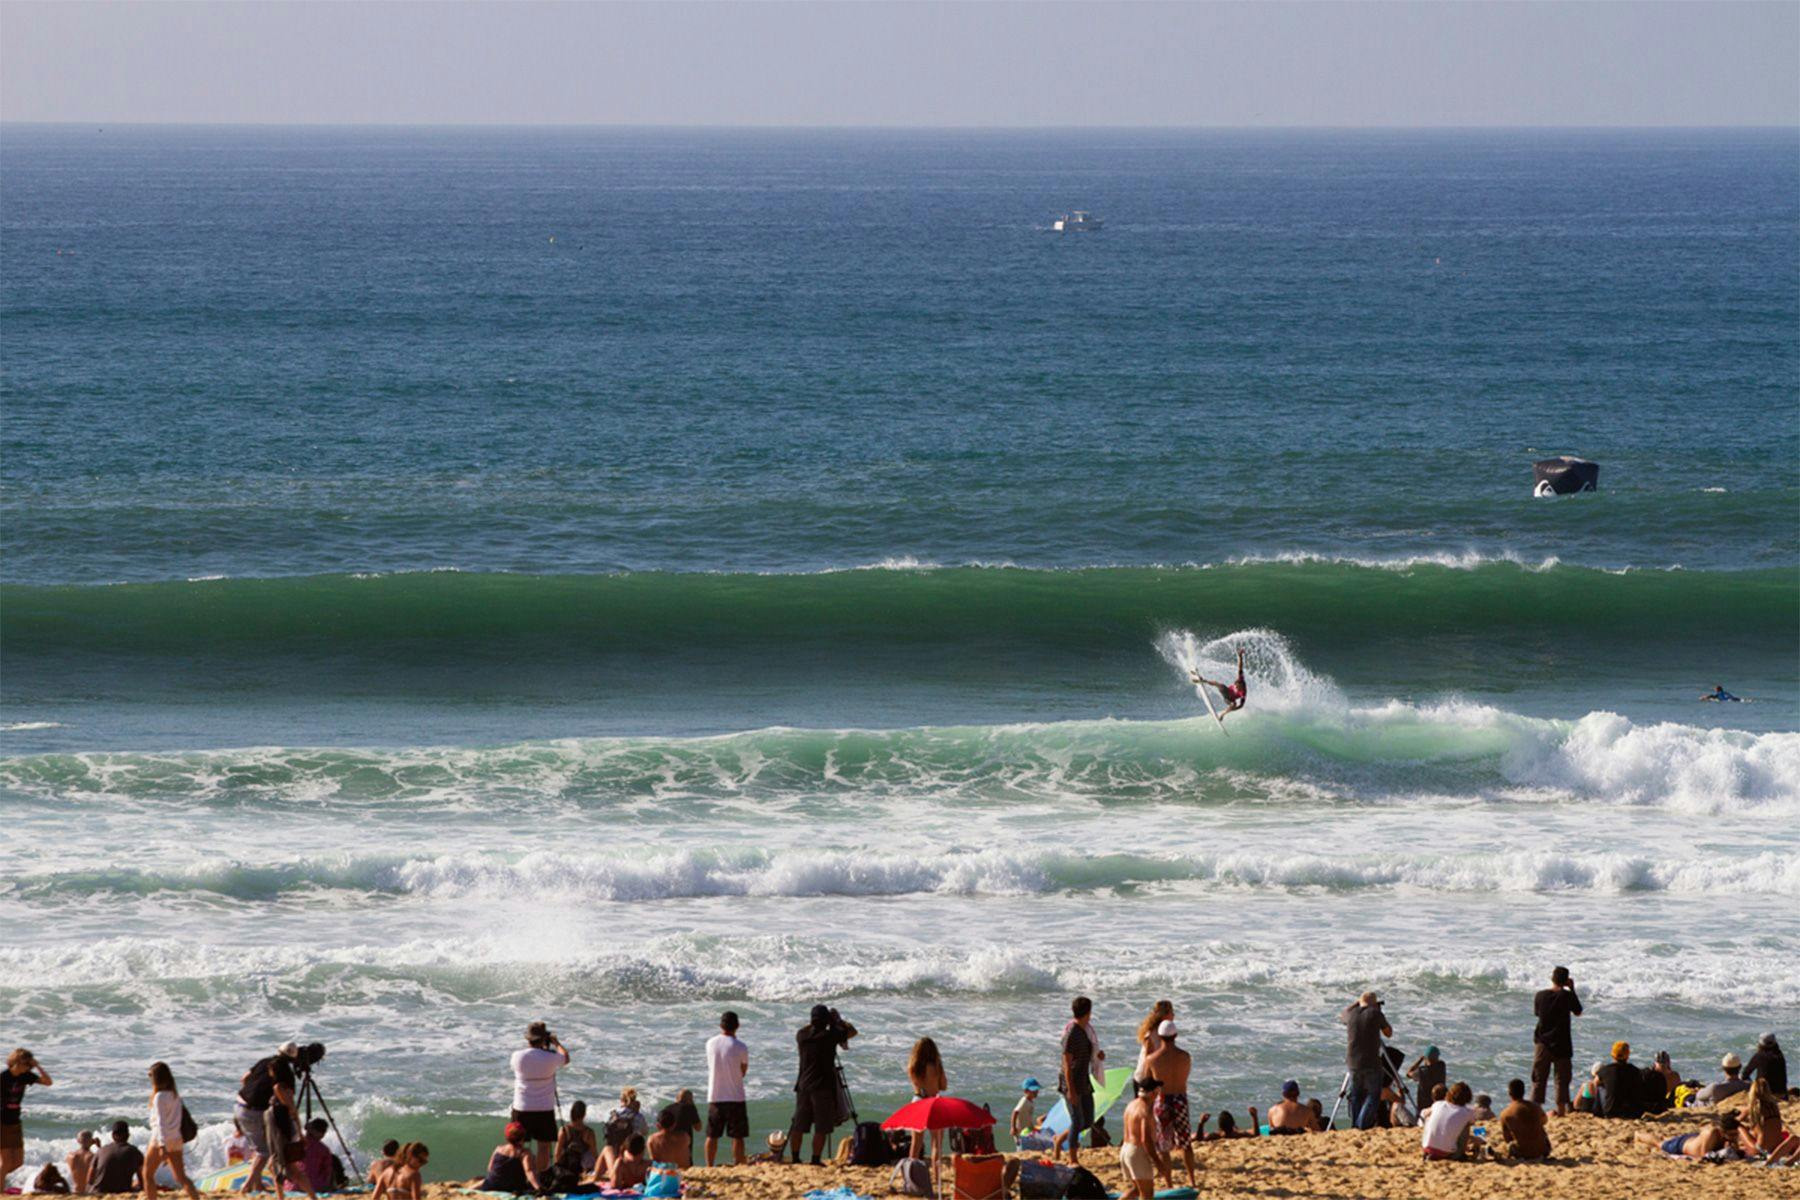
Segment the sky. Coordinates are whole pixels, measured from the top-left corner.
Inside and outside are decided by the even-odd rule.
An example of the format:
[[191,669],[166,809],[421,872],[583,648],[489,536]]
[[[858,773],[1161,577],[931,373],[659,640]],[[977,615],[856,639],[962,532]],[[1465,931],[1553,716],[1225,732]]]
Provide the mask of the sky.
[[58,2],[7,0],[0,4],[0,121],[45,122],[946,126],[1267,126],[1800,125],[1800,3],[1470,3],[907,3],[570,3],[226,2]]

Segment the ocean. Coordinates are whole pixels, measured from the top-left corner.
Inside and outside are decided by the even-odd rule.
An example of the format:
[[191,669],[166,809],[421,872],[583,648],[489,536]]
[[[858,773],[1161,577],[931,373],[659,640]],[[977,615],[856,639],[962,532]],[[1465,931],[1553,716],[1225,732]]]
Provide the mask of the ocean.
[[[824,1000],[862,1028],[845,1068],[865,1118],[906,1100],[905,1048],[936,1037],[955,1093],[1009,1109],[1022,1076],[1051,1077],[1069,998],[1087,992],[1116,1062],[1152,1001],[1175,1001],[1204,1110],[1266,1105],[1289,1075],[1331,1104],[1343,1062],[1336,1011],[1367,987],[1385,994],[1399,1047],[1441,1046],[1453,1076],[1496,1094],[1529,1067],[1532,992],[1565,963],[1583,991],[1578,1068],[1620,1036],[1698,1076],[1767,1029],[1795,1036],[1800,790],[1800,132],[1777,131],[781,131],[5,127],[0,140],[0,1037],[33,1048],[57,1081],[26,1101],[29,1170],[81,1127],[143,1114],[144,1066],[170,1061],[217,1166],[238,1075],[288,1038],[328,1044],[318,1079],[359,1155],[389,1135],[431,1141],[438,1176],[477,1170],[511,1098],[506,1056],[541,1017],[575,1050],[561,1093],[603,1110],[630,1084],[658,1105],[706,1081],[701,1044],[725,1007],[743,1014],[757,1136],[786,1122],[795,1029]],[[1567,452],[1602,464],[1597,494],[1534,500],[1531,462]],[[1217,726],[1185,675],[1226,673],[1245,649],[1250,705]],[[1090,235],[1049,230],[1074,207],[1105,221]],[[1716,682],[1753,703],[1700,703]]]

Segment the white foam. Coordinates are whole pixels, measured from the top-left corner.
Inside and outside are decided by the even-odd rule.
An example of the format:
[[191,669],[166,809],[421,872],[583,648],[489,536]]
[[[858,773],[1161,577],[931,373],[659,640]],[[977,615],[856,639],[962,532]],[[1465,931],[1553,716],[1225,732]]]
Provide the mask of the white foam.
[[24,721],[0,724],[0,732],[17,732],[58,728],[64,728],[63,723],[48,721]]

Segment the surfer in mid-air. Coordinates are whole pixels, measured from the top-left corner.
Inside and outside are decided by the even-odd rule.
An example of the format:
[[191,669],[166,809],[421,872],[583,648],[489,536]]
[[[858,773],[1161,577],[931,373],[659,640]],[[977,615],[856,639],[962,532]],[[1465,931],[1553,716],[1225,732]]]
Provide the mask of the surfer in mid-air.
[[1195,685],[1209,685],[1218,690],[1225,702],[1224,712],[1218,717],[1222,726],[1223,716],[1244,707],[1247,694],[1247,687],[1244,672],[1244,650],[1240,646],[1237,650],[1238,671],[1235,682],[1229,685],[1202,677],[1196,668],[1190,669],[1190,676]]
[[1726,691],[1721,684],[1715,684],[1715,688],[1712,692],[1704,694],[1699,698],[1706,701],[1725,702],[1743,702],[1740,698]]

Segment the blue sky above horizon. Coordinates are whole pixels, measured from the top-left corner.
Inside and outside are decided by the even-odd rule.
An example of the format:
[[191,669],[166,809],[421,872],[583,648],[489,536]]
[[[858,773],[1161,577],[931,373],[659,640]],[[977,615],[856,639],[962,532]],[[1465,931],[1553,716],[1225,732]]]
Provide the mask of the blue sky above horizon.
[[12,0],[0,7],[0,120],[19,122],[953,126],[1437,126],[1800,125],[1800,3],[1233,3],[1158,4],[630,3],[64,3]]

